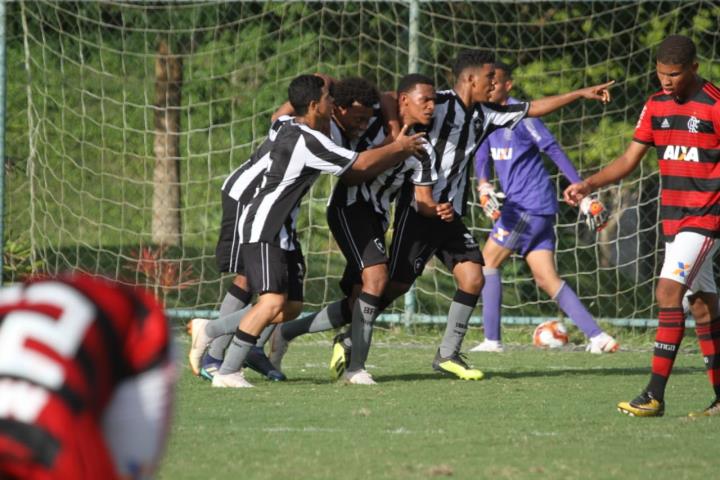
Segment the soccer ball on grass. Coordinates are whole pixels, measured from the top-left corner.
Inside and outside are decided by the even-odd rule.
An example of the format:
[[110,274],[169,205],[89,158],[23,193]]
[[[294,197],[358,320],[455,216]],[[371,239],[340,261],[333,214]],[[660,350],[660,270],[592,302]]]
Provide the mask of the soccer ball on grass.
[[568,336],[566,327],[558,320],[544,322],[538,325],[533,333],[533,345],[542,348],[558,348],[568,344]]

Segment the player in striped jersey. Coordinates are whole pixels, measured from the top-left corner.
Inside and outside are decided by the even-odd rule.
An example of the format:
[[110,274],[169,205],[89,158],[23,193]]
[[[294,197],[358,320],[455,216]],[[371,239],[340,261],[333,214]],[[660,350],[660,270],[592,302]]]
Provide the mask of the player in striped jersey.
[[[424,154],[410,157],[396,166],[357,186],[350,186],[341,181],[336,186],[328,205],[328,224],[347,261],[341,284],[346,297],[325,307],[317,314],[282,325],[273,336],[270,360],[277,366],[287,349],[288,342],[302,334],[327,330],[352,322],[352,341],[354,346],[344,378],[348,383],[370,385],[376,383],[364,368],[369,350],[373,324],[382,293],[388,280],[387,258],[385,250],[385,233],[389,225],[390,206],[404,185],[413,185],[417,203],[421,205],[423,214],[435,217],[444,213],[450,205],[438,208],[432,201],[431,186],[437,178],[432,167],[434,152],[427,142]],[[408,74],[400,80],[397,93],[400,119],[403,124],[419,131],[431,121],[434,104],[434,87],[432,79],[420,74]],[[332,369],[336,376],[342,374],[345,366],[343,361],[341,370]],[[374,127],[372,122],[365,134]],[[383,120],[377,117],[377,125]]]
[[[210,381],[221,364],[225,349],[230,342],[240,320],[250,307],[251,295],[248,291],[247,280],[243,273],[242,257],[240,253],[239,234],[237,226],[242,209],[250,200],[259,186],[268,163],[268,153],[279,128],[296,113],[287,101],[273,116],[273,122],[267,139],[252,156],[250,160],[234,171],[225,181],[222,188],[223,219],[216,254],[220,271],[238,273],[221,304],[219,321],[209,322],[205,327],[214,339],[200,362],[200,375]],[[331,138],[338,144],[357,151],[365,150],[368,145],[377,145],[385,138],[381,121],[376,121],[379,110],[377,104],[379,99],[376,88],[364,79],[351,77],[338,82],[328,77],[316,74],[332,87],[336,98],[333,119],[330,126]],[[303,270],[293,267],[304,264],[299,242],[295,236],[285,248],[288,257],[288,265],[293,268],[289,273],[288,306],[282,320],[287,321],[296,317],[302,307],[303,295]],[[246,360],[246,365],[272,380],[285,380],[285,375],[271,364],[263,352],[263,346],[275,326],[274,324],[267,327],[260,336],[258,343],[250,352]],[[193,319],[187,329],[200,328],[205,319]],[[285,228],[292,232],[290,220]]]
[[[360,182],[390,168],[409,155],[422,150],[421,134],[406,136],[404,130],[395,141],[385,146],[358,154],[338,146],[321,132],[328,132],[334,104],[329,90],[317,76],[301,75],[292,81],[289,88],[289,99],[298,116],[280,130],[270,151],[270,162],[257,194],[243,211],[240,222],[242,253],[250,290],[259,294],[258,301],[243,318],[232,342],[226,353],[222,366],[213,379],[213,386],[238,388],[251,386],[244,378],[241,366],[261,332],[286,306],[288,266],[281,246],[286,239],[282,227],[288,217],[295,219],[303,196],[322,171],[332,173],[349,182]],[[211,339],[206,335],[193,339],[193,348],[204,349]]]
[[449,310],[447,327],[433,363],[433,369],[464,379],[480,379],[484,375],[479,370],[470,368],[460,356],[460,348],[467,329],[468,320],[477,301],[484,282],[482,271],[483,260],[477,243],[461,219],[467,202],[466,190],[469,174],[469,163],[477,147],[487,135],[500,128],[512,128],[526,116],[543,116],[581,98],[608,101],[611,82],[525,103],[502,105],[487,103],[494,86],[495,69],[493,56],[479,51],[463,51],[458,55],[453,70],[456,81],[453,89],[437,92],[435,113],[428,137],[438,157],[438,180],[432,191],[433,200],[438,204],[451,203],[455,213],[453,221],[446,223],[421,216],[408,197],[399,203],[396,211],[393,244],[391,248],[390,281],[382,304],[386,305],[406,291],[422,272],[427,261],[435,254],[455,276],[457,288]]
[[[262,180],[264,172],[268,166],[269,152],[279,129],[292,118],[284,115],[274,121],[265,140],[245,163],[232,172],[224,181],[221,190],[222,211],[221,228],[216,253],[219,271],[236,275],[220,306],[219,318],[214,321],[199,318],[191,320],[188,324],[188,330],[191,335],[193,329],[205,329],[214,340],[200,359],[196,357],[199,353],[196,349],[190,359],[190,365],[193,373],[205,379],[210,380],[221,364],[225,350],[230,342],[241,317],[249,309],[251,297],[244,272],[239,237],[238,224],[242,210],[253,197]],[[304,269],[294,267],[304,263],[300,244],[294,236],[286,235],[289,240],[284,247],[288,260],[288,265],[293,266],[289,279],[288,298],[288,306],[282,315],[285,320],[295,318],[302,310]],[[262,334],[246,360],[246,365],[272,380],[279,381],[285,380],[285,376],[270,363],[263,350],[264,343],[272,332],[274,325],[270,325]],[[287,221],[286,230],[292,230]]]
[[[259,186],[268,162],[268,153],[279,128],[296,113],[287,102],[273,115],[274,121],[267,139],[250,160],[231,174],[223,184],[223,218],[220,239],[216,253],[221,271],[240,272],[231,286],[220,308],[220,320],[207,323],[209,335],[215,337],[200,364],[200,376],[210,380],[221,365],[225,349],[230,342],[240,320],[249,309],[250,294],[243,271],[237,224],[243,207],[252,197]],[[336,144],[360,152],[372,145],[379,145],[385,138],[382,122],[379,118],[378,95],[376,88],[364,79],[352,77],[338,81],[317,75],[332,87],[335,100],[335,106],[330,128],[330,136]],[[287,377],[280,371],[280,361],[274,359],[276,367],[265,356],[262,347],[275,326],[274,324],[267,327],[260,336],[258,343],[248,354],[245,364],[272,380],[283,380]],[[288,307],[282,321],[292,320],[301,311],[303,298],[302,269],[295,268],[290,272],[288,295]],[[286,249],[287,256],[298,256],[298,260],[288,259],[289,267],[304,264],[299,243],[295,236]],[[189,329],[198,328],[203,319],[194,319]],[[291,225],[286,225],[287,231],[292,231]],[[347,187],[352,190],[358,187]]]
[[[548,155],[571,183],[582,179],[554,137],[539,119],[526,118],[513,130],[498,130],[489,135],[477,150],[475,166],[481,203],[487,216],[494,221],[493,229],[483,249],[485,284],[482,291],[485,340],[469,351],[476,352],[503,352],[501,340],[501,311],[502,289],[499,267],[515,252],[522,255],[530,268],[537,285],[549,295],[583,332],[589,340],[588,351],[598,354],[617,351],[618,343],[600,328],[569,285],[558,276],[554,258],[555,242],[554,225],[558,207],[556,192],[544,166],[540,151]],[[513,85],[511,66],[496,62],[496,85],[490,101],[501,105],[519,103],[509,95]],[[500,212],[494,188],[489,182],[491,159],[506,199]],[[600,212],[605,212],[604,207],[599,203]],[[594,222],[596,217],[591,216],[587,218]],[[602,221],[594,228],[602,228]]]
[[631,401],[618,403],[619,412],[635,416],[663,416],[665,407],[664,393],[684,332],[683,296],[689,293],[690,310],[695,320],[698,339],[716,399],[703,411],[691,415],[720,415],[720,322],[717,305],[718,300],[712,262],[720,234],[720,97],[720,89],[699,76],[695,45],[689,37],[672,35],[665,38],[658,47],[656,69],[662,90],[650,96],[641,112],[633,140],[622,155],[600,171],[583,182],[570,185],[563,194],[567,202],[573,206],[593,191],[627,176],[635,169],[651,146],[655,146],[660,170],[662,191],[660,200],[663,235],[665,239],[665,258],[655,292],[659,311],[659,322],[655,340],[650,381],[641,394]]

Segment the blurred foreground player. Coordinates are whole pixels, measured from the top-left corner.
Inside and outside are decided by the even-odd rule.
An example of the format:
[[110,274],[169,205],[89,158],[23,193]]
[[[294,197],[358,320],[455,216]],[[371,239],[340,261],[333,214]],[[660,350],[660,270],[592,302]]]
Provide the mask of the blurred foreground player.
[[162,452],[167,434],[175,371],[171,356],[170,330],[162,309],[150,294],[101,279],[84,275],[69,275],[56,278],[39,279],[0,290],[0,478],[29,480],[144,479],[152,475]]

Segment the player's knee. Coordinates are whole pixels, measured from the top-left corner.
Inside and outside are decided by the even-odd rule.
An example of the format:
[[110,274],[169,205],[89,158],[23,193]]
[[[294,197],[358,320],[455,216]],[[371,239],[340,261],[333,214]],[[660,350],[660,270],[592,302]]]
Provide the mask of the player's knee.
[[257,304],[272,318],[283,312],[287,302],[285,296],[283,295],[272,293],[266,293],[259,296]]
[[559,277],[555,276],[550,276],[542,274],[534,273],[534,278],[536,285],[545,292],[552,297],[552,296],[556,295],[560,288],[562,281]]
[[376,296],[381,296],[385,289],[388,283],[388,272],[386,266],[382,265],[383,266],[375,266],[363,270],[362,277],[363,282],[362,291],[369,293]]
[[480,273],[478,274],[466,275],[458,283],[458,288],[463,291],[467,293],[475,295],[479,295],[484,285],[484,276]]
[[682,299],[685,289],[683,285],[672,281],[661,278],[657,285],[655,293],[658,306],[664,308],[680,307],[682,304]]

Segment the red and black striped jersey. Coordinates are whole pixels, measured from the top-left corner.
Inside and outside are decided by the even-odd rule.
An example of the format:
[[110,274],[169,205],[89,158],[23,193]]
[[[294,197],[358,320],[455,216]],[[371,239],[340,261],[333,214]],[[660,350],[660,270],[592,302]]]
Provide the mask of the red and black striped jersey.
[[660,92],[650,96],[640,115],[633,141],[656,147],[661,178],[661,213],[663,236],[669,241],[680,231],[692,231],[713,237],[720,237],[720,90],[710,82],[704,81],[702,88],[693,96],[680,103],[673,96]]
[[[0,453],[14,450],[18,459],[31,454],[35,462],[48,468],[56,467],[55,457],[65,450],[74,448],[81,442],[101,441],[95,435],[92,425],[99,426],[102,416],[118,385],[126,379],[165,364],[171,355],[171,334],[163,309],[149,293],[86,275],[69,275],[54,279],[39,279],[0,290]],[[97,445],[98,458],[103,450],[102,445]]]

